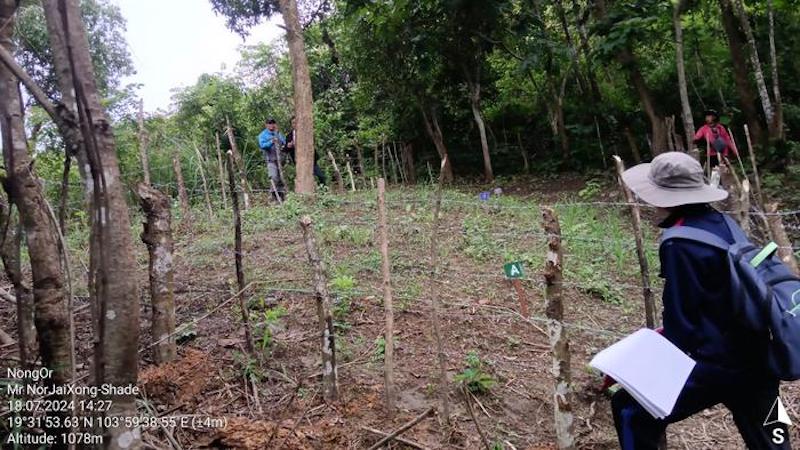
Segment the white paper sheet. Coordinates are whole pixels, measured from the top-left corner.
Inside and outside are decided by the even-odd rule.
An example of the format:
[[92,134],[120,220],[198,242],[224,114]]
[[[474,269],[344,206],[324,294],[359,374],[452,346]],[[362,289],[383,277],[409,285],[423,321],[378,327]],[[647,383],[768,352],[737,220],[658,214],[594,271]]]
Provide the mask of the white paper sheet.
[[597,354],[591,361],[590,365],[615,379],[635,399],[652,415],[657,418],[664,418],[671,413],[679,395],[696,363],[668,340],[655,331],[648,329],[641,329]]

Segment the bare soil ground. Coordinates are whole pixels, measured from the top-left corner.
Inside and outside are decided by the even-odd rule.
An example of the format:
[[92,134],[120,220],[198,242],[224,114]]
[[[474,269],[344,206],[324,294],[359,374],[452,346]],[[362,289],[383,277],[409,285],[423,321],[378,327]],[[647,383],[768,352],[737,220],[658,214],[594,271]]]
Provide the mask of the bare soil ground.
[[[313,207],[290,203],[283,206],[258,206],[244,215],[246,280],[254,283],[247,292],[259,350],[258,358],[245,357],[242,316],[234,301],[215,311],[236,292],[230,219],[203,220],[201,210],[176,233],[176,307],[181,330],[179,360],[160,367],[151,364],[148,296],[142,293],[142,358],[140,380],[145,400],[161,415],[192,415],[214,419],[207,427],[148,430],[145,437],[154,448],[171,448],[174,440],[183,448],[290,449],[364,449],[381,438],[367,428],[390,432],[437,403],[436,370],[430,299],[437,296],[444,304],[443,334],[449,380],[466,369],[465,356],[474,351],[497,384],[474,398],[476,419],[497,449],[553,449],[554,443],[551,361],[545,329],[540,270],[545,260],[538,205],[582,200],[585,184],[577,177],[504,186],[503,197],[484,204],[477,200],[478,189],[466,187],[445,196],[439,243],[441,255],[435,279],[429,277],[430,191],[397,189],[390,193],[390,243],[395,300],[397,411],[386,411],[383,401],[383,368],[380,341],[384,331],[380,265],[375,228],[377,213],[373,192],[325,199]],[[579,449],[618,449],[607,398],[598,389],[601,379],[586,368],[591,356],[620,337],[643,326],[644,318],[635,254],[624,208],[586,206],[558,207],[565,236],[565,313],[572,351],[575,427]],[[340,401],[327,405],[321,398],[320,338],[312,284],[297,219],[307,211],[315,217],[318,242],[326,263],[335,303]],[[669,428],[670,449],[735,449],[744,447],[727,410],[715,408]],[[483,445],[466,409],[462,393],[453,380],[448,389],[454,417],[452,430],[444,434],[436,416],[430,416],[401,436],[429,449],[479,449]],[[502,275],[502,263],[522,259],[527,272],[524,285],[532,307],[531,320],[521,318],[515,292]],[[79,360],[86,370],[91,357],[88,308],[77,314]],[[800,384],[784,385],[781,396],[792,415],[800,410]],[[0,328],[13,330],[13,306],[0,301]],[[612,188],[593,193],[591,201],[620,201]],[[14,349],[0,347],[1,364],[13,364]],[[139,261],[146,269],[146,250],[140,247]],[[142,287],[146,287],[146,270],[142,270]],[[794,427],[794,442],[800,442],[800,436]],[[391,448],[409,448],[395,442]]]

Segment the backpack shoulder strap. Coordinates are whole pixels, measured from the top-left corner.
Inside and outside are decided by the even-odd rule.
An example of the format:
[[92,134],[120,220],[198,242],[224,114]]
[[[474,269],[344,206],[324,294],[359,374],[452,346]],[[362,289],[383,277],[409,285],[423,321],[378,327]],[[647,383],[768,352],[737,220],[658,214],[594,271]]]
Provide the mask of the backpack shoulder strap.
[[661,244],[671,239],[685,239],[709,245],[727,252],[731,245],[727,241],[712,233],[702,229],[688,226],[671,227],[664,231],[661,238]]
[[726,214],[722,214],[735,242],[749,242],[749,239],[739,225],[731,217]]

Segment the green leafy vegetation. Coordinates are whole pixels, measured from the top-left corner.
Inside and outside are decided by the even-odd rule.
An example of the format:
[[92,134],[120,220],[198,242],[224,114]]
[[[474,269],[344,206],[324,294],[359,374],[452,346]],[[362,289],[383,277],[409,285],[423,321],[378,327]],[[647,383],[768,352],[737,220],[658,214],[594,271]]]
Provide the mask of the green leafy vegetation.
[[472,351],[467,354],[465,361],[467,367],[453,378],[458,383],[462,384],[471,392],[477,394],[484,394],[489,392],[492,387],[496,384],[496,380],[489,374],[485,370],[485,364],[480,358],[476,351]]
[[262,312],[263,318],[258,324],[256,332],[260,337],[257,341],[262,352],[268,352],[272,346],[273,340],[273,328],[280,319],[285,316],[288,312],[283,306],[277,306],[272,308],[268,308]]

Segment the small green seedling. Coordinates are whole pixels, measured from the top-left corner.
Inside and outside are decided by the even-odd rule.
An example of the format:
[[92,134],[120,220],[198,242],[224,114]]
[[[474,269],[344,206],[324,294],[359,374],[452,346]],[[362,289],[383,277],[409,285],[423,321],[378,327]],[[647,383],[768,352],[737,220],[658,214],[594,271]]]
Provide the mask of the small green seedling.
[[467,354],[466,360],[467,368],[459,374],[455,376],[455,381],[462,384],[471,392],[477,394],[486,394],[496,383],[495,379],[483,370],[483,363],[478,355],[474,350]]

